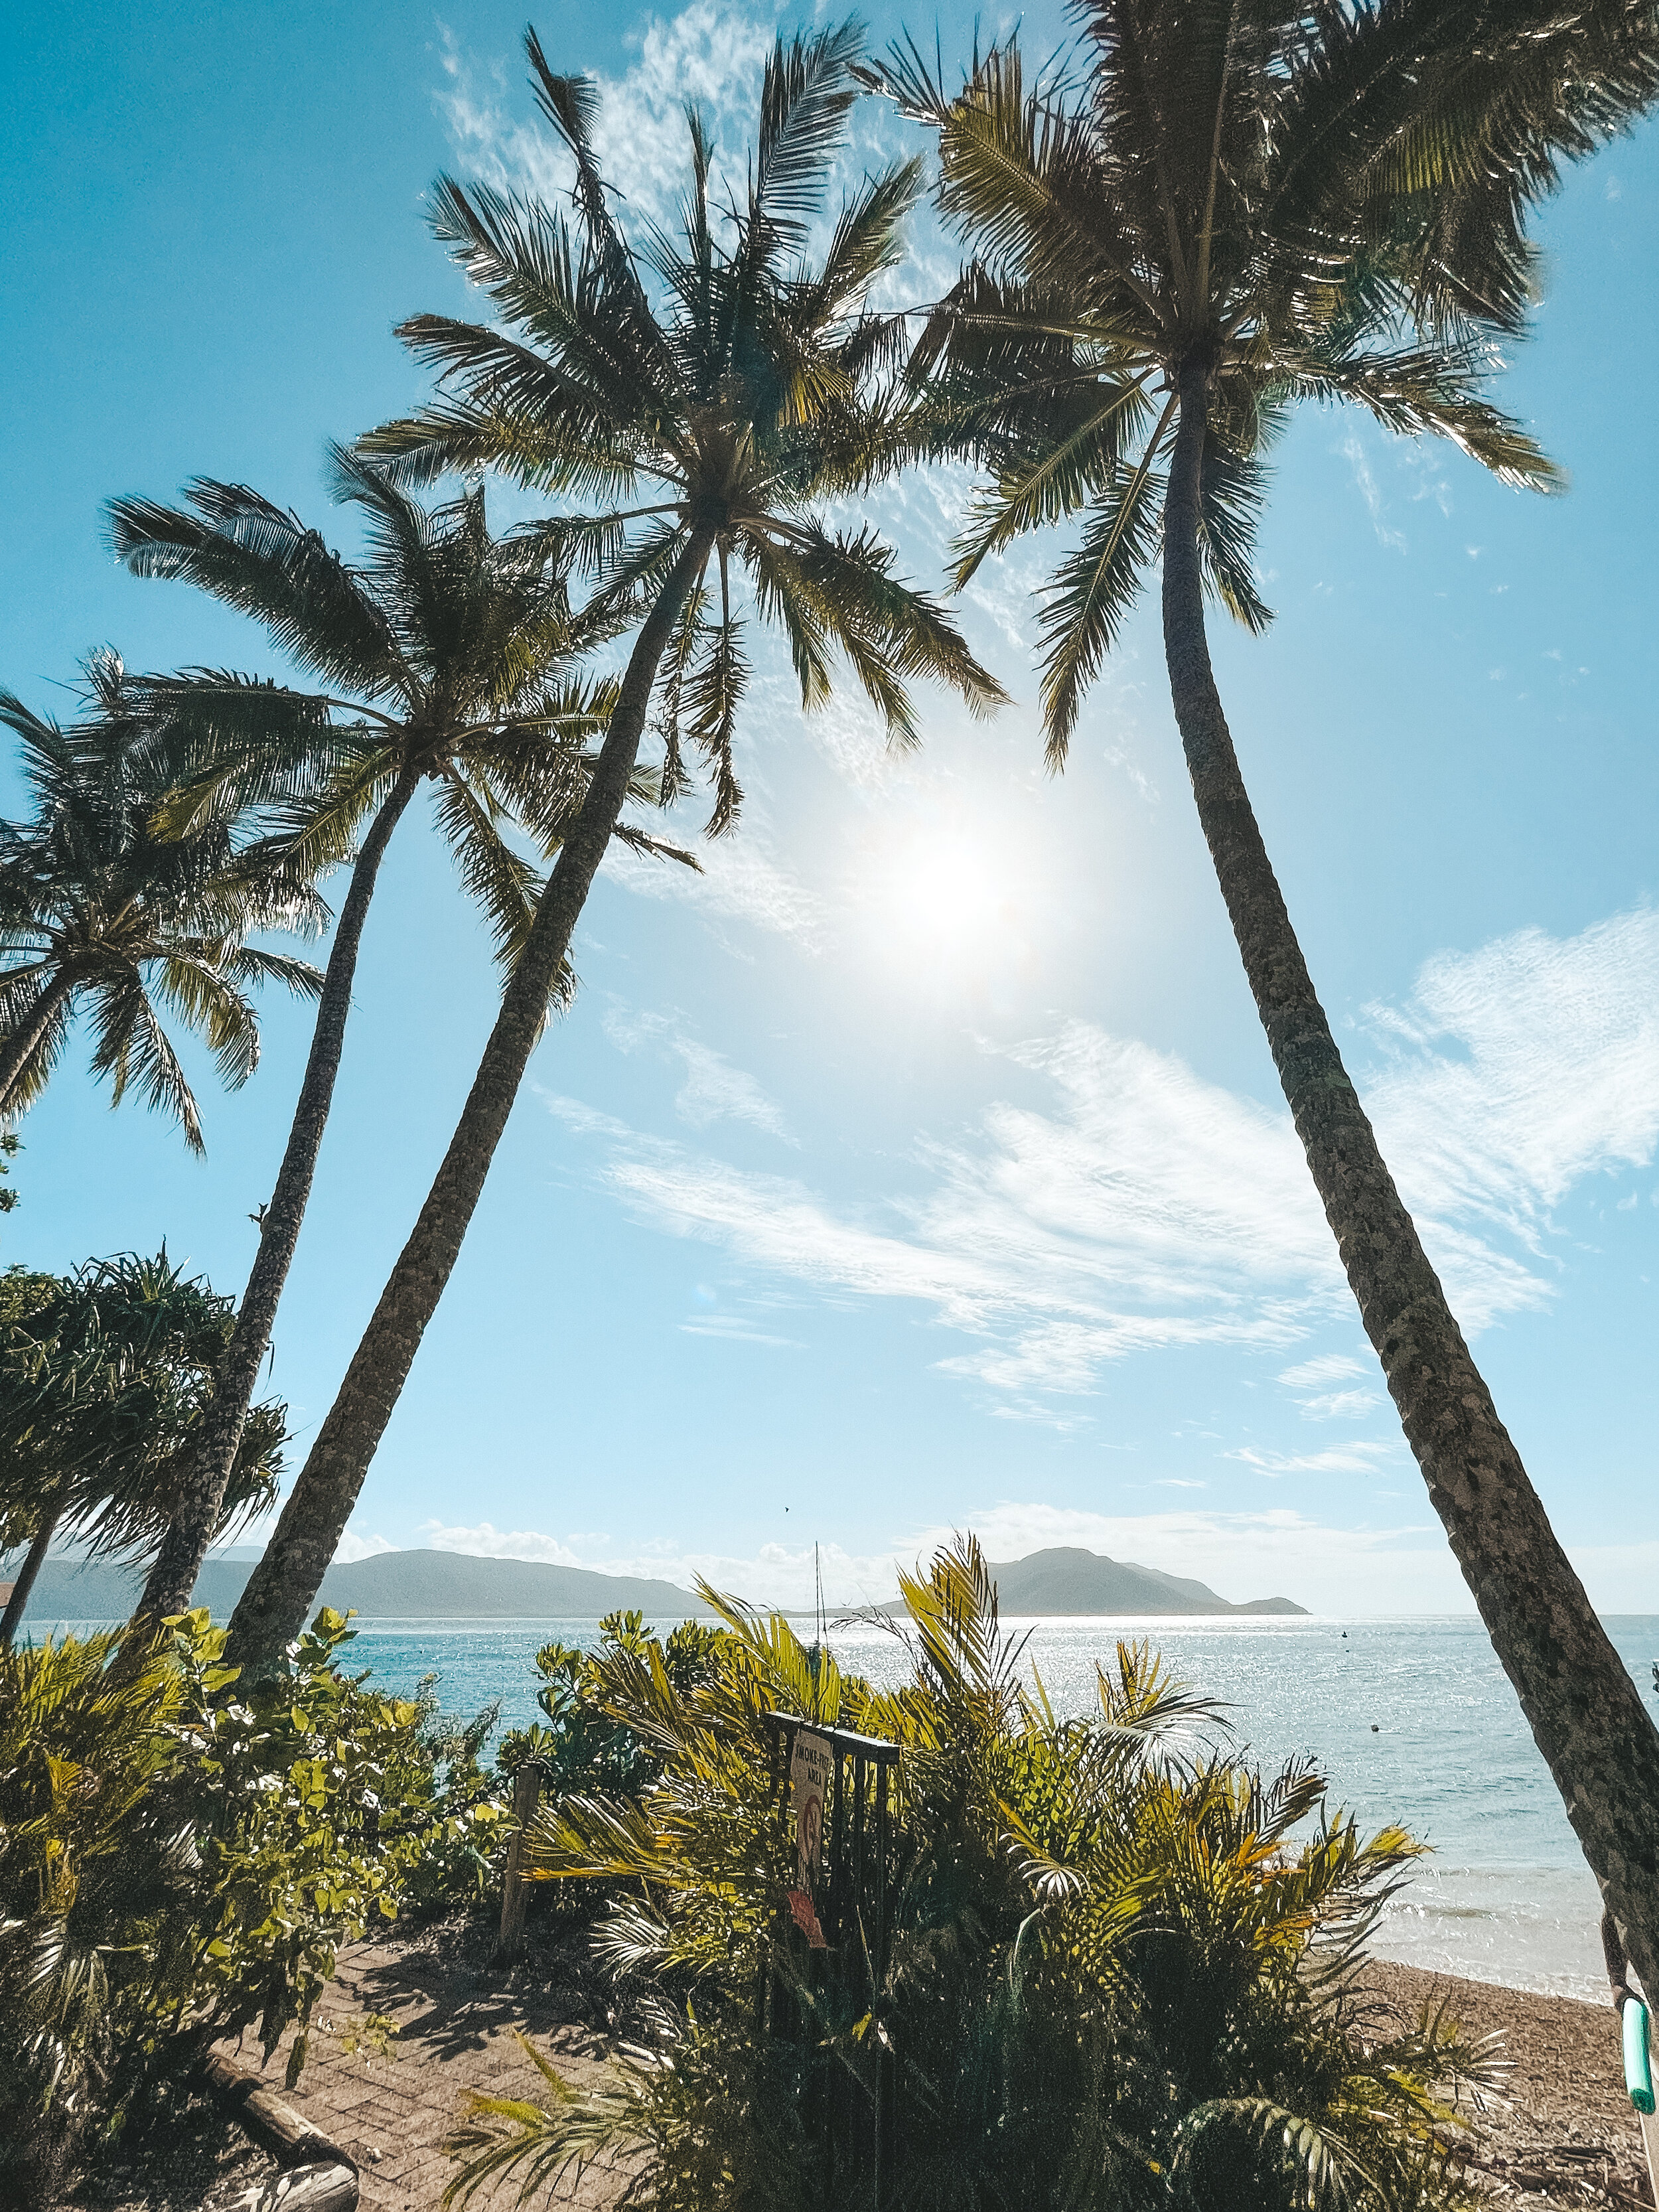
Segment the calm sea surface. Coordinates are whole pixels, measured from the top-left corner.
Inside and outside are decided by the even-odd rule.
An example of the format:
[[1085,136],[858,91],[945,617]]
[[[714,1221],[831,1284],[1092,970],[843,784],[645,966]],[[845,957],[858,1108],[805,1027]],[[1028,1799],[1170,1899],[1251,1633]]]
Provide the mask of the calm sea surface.
[[[1149,1637],[1179,1677],[1226,1705],[1237,1737],[1263,1765],[1310,1753],[1330,1779],[1332,1802],[1353,1808],[1364,1826],[1398,1820],[1434,1850],[1382,1926],[1375,1948],[1381,1955],[1514,1986],[1596,1998],[1606,1994],[1599,1940],[1600,1899],[1548,1776],[1478,1620],[1347,1621],[1237,1619],[1170,1621],[1041,1620],[1004,1624],[1030,1636],[1026,1650],[1059,1713],[1081,1715],[1095,1710],[1095,1662],[1119,1635]],[[586,1645],[598,1637],[594,1620],[421,1621],[364,1620],[350,1655],[390,1691],[406,1694],[434,1671],[445,1709],[466,1715],[499,1697],[504,1726],[536,1718],[534,1652],[550,1638]],[[841,1663],[881,1685],[904,1671],[899,1645],[886,1632],[860,1626],[830,1632]],[[1628,1668],[1651,1701],[1653,1662],[1659,1657],[1659,1616],[1611,1616],[1605,1624]],[[37,1636],[55,1624],[30,1624]]]

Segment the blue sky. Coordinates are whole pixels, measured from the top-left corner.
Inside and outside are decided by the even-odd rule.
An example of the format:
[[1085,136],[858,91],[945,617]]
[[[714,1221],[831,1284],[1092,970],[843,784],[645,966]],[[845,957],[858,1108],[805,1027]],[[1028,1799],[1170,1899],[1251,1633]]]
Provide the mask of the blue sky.
[[[749,807],[697,878],[626,858],[607,867],[577,940],[580,999],[540,1046],[464,1256],[366,1487],[345,1550],[422,1543],[716,1578],[753,1596],[805,1596],[818,1540],[834,1597],[887,1595],[893,1559],[967,1524],[1000,1557],[1067,1540],[1322,1611],[1454,1610],[1467,1603],[1361,1334],[1291,1132],[1191,811],[1149,609],[1090,701],[1064,777],[1043,773],[1030,670],[1035,592],[1055,549],[1035,539],[978,581],[963,619],[1018,702],[988,727],[930,696],[920,753],[896,760],[854,703],[805,721],[775,654],[760,650],[741,756]],[[1543,220],[1547,294],[1502,395],[1571,471],[1564,499],[1506,493],[1455,454],[1311,412],[1285,441],[1261,556],[1277,623],[1264,641],[1213,631],[1240,755],[1313,969],[1401,1182],[1560,1534],[1604,1607],[1653,1609],[1659,1247],[1659,757],[1653,744],[1657,148],[1649,129],[1578,171]],[[441,167],[550,190],[559,179],[523,84],[516,8],[164,6],[9,17],[7,408],[0,423],[0,680],[51,712],[81,654],[108,640],[135,665],[282,666],[256,631],[181,588],[125,578],[99,548],[99,502],[116,491],[169,495],[195,473],[249,481],[351,542],[323,493],[321,453],[422,391],[391,325],[468,296],[422,227],[422,194]],[[423,822],[400,834],[369,926],[343,1081],[273,1364],[304,1451],[425,1190],[493,1013],[486,945]],[[229,1097],[200,1069],[210,1158],[191,1162],[172,1127],[94,1089],[78,1047],[29,1121],[0,1254],[46,1267],[160,1243],[236,1289],[280,1151],[307,1036],[301,1012],[269,999],[260,1071]],[[734,155],[775,14],[698,0],[679,14],[568,6],[537,19],[555,64],[599,74],[612,173],[647,214],[678,181],[684,94],[703,99]],[[917,580],[937,583],[963,485],[913,480],[871,503]],[[855,168],[900,143],[892,118],[867,103],[856,118]],[[903,283],[923,299],[948,270],[926,226]],[[1027,14],[1026,45],[1042,50],[1058,21]]]

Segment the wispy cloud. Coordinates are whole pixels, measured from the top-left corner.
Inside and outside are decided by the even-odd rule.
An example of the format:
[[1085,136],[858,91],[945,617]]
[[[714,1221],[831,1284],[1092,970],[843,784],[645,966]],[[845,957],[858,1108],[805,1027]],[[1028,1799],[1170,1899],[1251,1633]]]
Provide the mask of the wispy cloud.
[[1348,1354],[1331,1353],[1316,1357],[1282,1370],[1277,1378],[1281,1384],[1294,1390],[1308,1389],[1364,1374],[1367,1370],[1361,1361]]
[[1358,1419],[1376,1409],[1382,1402],[1380,1395],[1371,1390],[1356,1389],[1340,1392],[1319,1394],[1300,1400],[1300,1409],[1305,1418],[1320,1420]]
[[[713,128],[718,153],[741,164],[749,140],[762,70],[775,33],[776,9],[729,4],[729,0],[694,0],[672,17],[647,16],[643,29],[629,36],[635,58],[623,76],[597,77],[600,105],[594,140],[602,170],[623,189],[629,208],[656,222],[669,217],[685,182],[687,164],[686,103],[698,103]],[[519,56],[480,62],[446,27],[441,58],[445,79],[437,100],[458,152],[473,171],[497,185],[553,197],[569,192],[571,168],[551,130],[528,118],[530,101]],[[550,56],[555,68],[565,65],[556,50]]]
[[[570,1127],[605,1141],[600,1179],[644,1220],[721,1249],[744,1264],[836,1295],[912,1300],[975,1342],[937,1364],[991,1394],[1005,1416],[1078,1419],[1054,1402],[1089,1394],[1109,1364],[1133,1353],[1215,1343],[1285,1350],[1351,1310],[1335,1253],[1288,1116],[1206,1081],[1177,1057],[1075,1022],[1006,1056],[1049,1085],[1049,1110],[994,1102],[965,1138],[918,1143],[911,1188],[852,1203],[831,1200],[801,1180],[758,1174],[624,1127],[573,1102],[549,1101]],[[1559,941],[1535,931],[1429,963],[1404,1007],[1367,1010],[1386,1057],[1360,1080],[1391,1164],[1466,1328],[1549,1302],[1549,1210],[1585,1175],[1650,1160],[1659,1138],[1659,919],[1642,910]],[[1310,1419],[1355,1420],[1383,1403],[1361,1361],[1334,1352],[1280,1370]],[[1238,1454],[1261,1474],[1367,1470],[1379,1448],[1360,1443],[1316,1455]],[[722,1078],[708,1076],[710,1119]]]
[[1367,1099],[1386,1152],[1398,1162],[1413,1203],[1442,1220],[1497,1225],[1533,1253],[1543,1250],[1553,1209],[1588,1175],[1647,1164],[1659,1142],[1659,910],[1642,908],[1603,921],[1565,940],[1535,928],[1521,931],[1469,954],[1443,953],[1427,963],[1404,1007],[1368,1006],[1365,1020],[1387,1059],[1367,1078]]
[[[969,1510],[960,1526],[973,1529],[990,1559],[1008,1561],[1053,1546],[1070,1546],[1204,1581],[1228,1601],[1284,1595],[1316,1611],[1468,1610],[1468,1599],[1427,1507],[1387,1527],[1340,1530],[1291,1509],[1241,1512],[1187,1506],[1139,1516],[1111,1516],[1036,1501],[1003,1500]],[[600,1571],[662,1578],[689,1590],[698,1578],[748,1601],[806,1611],[815,1604],[819,1575],[828,1606],[842,1610],[881,1602],[896,1595],[898,1571],[923,1560],[957,1532],[947,1523],[903,1527],[887,1544],[858,1554],[834,1543],[767,1544],[746,1555],[685,1545],[671,1534],[636,1552],[625,1552],[599,1540],[580,1542],[581,1558],[571,1557],[578,1540],[522,1530],[507,1536],[489,1526],[447,1529],[433,1522],[421,1534],[435,1548],[583,1565]]]
[[349,1527],[343,1534],[335,1552],[333,1564],[339,1565],[349,1565],[396,1548],[383,1534],[361,1533]]
[[674,1103],[679,1119],[700,1130],[720,1120],[742,1121],[791,1143],[780,1109],[755,1078],[663,1016],[616,1006],[605,1017],[605,1034],[619,1049],[628,1054],[653,1043],[680,1060],[685,1077]]
[[534,1530],[499,1531],[487,1520],[472,1526],[448,1526],[433,1518],[420,1526],[416,1533],[422,1547],[475,1556],[512,1559],[573,1566],[585,1564],[569,1547],[555,1537]]
[[1340,451],[1348,462],[1357,487],[1368,509],[1377,539],[1387,548],[1403,553],[1408,550],[1405,535],[1387,522],[1384,499],[1361,440],[1356,433],[1351,433],[1344,439]]
[[1400,1448],[1397,1443],[1382,1443],[1359,1440],[1313,1453],[1285,1454],[1245,1446],[1230,1450],[1224,1456],[1247,1465],[1262,1474],[1276,1477],[1296,1474],[1367,1474],[1374,1472],[1378,1463],[1396,1455]]
[[[740,921],[815,948],[822,935],[824,913],[820,897],[769,854],[764,823],[756,820],[750,808],[739,834],[717,841],[697,841],[698,871],[635,853],[614,841],[603,865],[603,873],[632,893],[649,898],[682,902],[713,919]],[[674,835],[682,825],[668,824],[661,834]]]

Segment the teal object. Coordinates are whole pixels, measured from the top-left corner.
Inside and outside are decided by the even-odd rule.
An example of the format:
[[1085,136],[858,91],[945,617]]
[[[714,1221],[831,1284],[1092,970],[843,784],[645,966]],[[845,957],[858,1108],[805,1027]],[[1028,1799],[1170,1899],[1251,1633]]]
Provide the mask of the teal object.
[[1649,2047],[1649,2017],[1646,2005],[1632,1997],[1624,2005],[1622,2016],[1625,2078],[1632,2105],[1639,2114],[1653,2115],[1656,2105]]

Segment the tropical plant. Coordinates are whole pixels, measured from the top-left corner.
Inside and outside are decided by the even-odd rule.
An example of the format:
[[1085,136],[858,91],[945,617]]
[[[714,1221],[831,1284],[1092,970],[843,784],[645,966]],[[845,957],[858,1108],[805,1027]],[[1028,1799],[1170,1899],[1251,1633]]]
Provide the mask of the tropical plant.
[[[278,647],[331,690],[307,694],[233,672],[197,669],[147,687],[148,710],[172,731],[179,785],[160,817],[163,829],[188,838],[204,824],[258,810],[265,833],[260,847],[305,877],[349,861],[350,869],[291,1129],[219,1380],[214,1416],[201,1438],[179,1511],[141,1600],[139,1616],[158,1619],[186,1605],[205,1551],[299,1237],[340,1063],[361,940],[380,865],[397,825],[423,782],[433,786],[435,817],[467,890],[483,908],[507,972],[526,945],[542,879],[507,834],[516,822],[546,854],[556,851],[592,770],[586,742],[603,729],[616,694],[613,682],[577,678],[572,663],[615,626],[603,609],[573,617],[559,548],[546,532],[491,536],[481,488],[447,505],[425,509],[360,457],[332,448],[335,491],[364,519],[365,555],[349,564],[298,518],[245,487],[198,480],[181,510],[131,497],[111,502],[108,527],[114,549],[137,574],[187,580],[264,624]],[[568,972],[560,964],[542,982],[536,1019],[568,993]],[[671,851],[626,823],[617,834],[651,851]]]
[[483,1863],[499,1811],[463,1777],[441,1773],[415,1705],[380,1696],[340,1668],[348,1624],[325,1609],[297,1645],[292,1671],[265,1692],[245,1690],[222,1661],[224,1633],[196,1612],[134,1655],[131,1637],[67,1638],[0,1655],[0,2205],[40,2212],[70,2156],[117,2134],[143,2097],[193,2063],[209,2042],[256,2022],[266,2055],[297,2020],[289,2081],[305,2063],[307,2024],[341,1945],[394,1917],[411,1892]]
[[785,631],[806,707],[830,696],[831,648],[838,647],[900,743],[916,736],[907,684],[921,675],[953,685],[980,712],[1002,696],[934,603],[896,578],[891,552],[870,532],[833,533],[818,509],[889,463],[893,419],[884,379],[903,325],[868,311],[870,288],[898,256],[901,221],[919,185],[914,163],[870,178],[842,212],[820,262],[805,259],[806,234],[852,100],[856,33],[847,27],[776,47],[767,66],[747,195],[721,216],[711,204],[711,147],[701,118],[689,119],[691,176],[680,242],[647,230],[637,252],[624,239],[593,153],[594,88],[551,71],[532,33],[527,43],[539,104],[577,178],[574,224],[542,205],[443,180],[434,225],[508,328],[419,316],[402,333],[447,379],[448,397],[362,442],[407,477],[490,466],[569,505],[547,528],[591,561],[599,579],[594,604],[640,622],[596,769],[564,840],[446,1158],[233,1622],[233,1648],[252,1664],[271,1664],[319,1587],[459,1250],[535,1042],[547,988],[565,954],[633,776],[659,674],[665,798],[682,791],[688,741],[712,767],[715,830],[729,826],[740,801],[731,750],[747,677],[736,586],[746,572],[757,612]]
[[[475,2095],[451,2148],[467,2160],[447,2203],[516,2171],[527,2191],[576,2176],[593,2157],[632,2154],[631,2201],[665,2212],[787,2212],[864,2199],[867,2187],[822,2127],[837,2081],[855,2103],[876,2096],[878,2062],[887,2069],[885,2202],[945,2212],[1019,2203],[1116,2212],[1278,2212],[1342,2202],[1359,2212],[1408,2212],[1467,2202],[1443,2133],[1455,2115],[1437,2082],[1490,2079],[1491,2053],[1468,2046],[1441,2015],[1389,2025],[1363,1996],[1364,1947],[1378,1912],[1420,1847],[1393,1826],[1364,1839],[1350,1817],[1324,1812],[1322,1780],[1299,1761],[1266,1778],[1224,1747],[1216,1711],[1170,1681],[1146,1647],[1119,1644],[1093,1719],[1061,1719],[1021,1676],[1021,1644],[1000,1632],[988,1570],[970,1540],[902,1583],[911,1615],[900,1685],[879,1693],[798,1642],[786,1620],[712,1597],[726,1620],[708,1675],[685,1694],[644,1654],[617,1644],[595,1659],[604,1709],[653,1747],[662,1778],[639,1802],[570,1797],[532,1830],[532,1868],[547,1880],[626,1882],[600,1935],[613,1963],[657,1975],[663,2045],[652,2062],[618,2063],[598,2087],[577,2091],[537,2055],[550,2093],[544,2104]],[[897,1745],[889,1958],[858,1950],[850,1976],[815,1973],[784,1900],[796,1861],[775,1787],[771,1711]],[[755,1992],[769,1980],[792,2000],[758,2023]]]
[[1583,1844],[1644,1975],[1659,1973],[1659,1736],[1552,1529],[1396,1189],[1318,1001],[1251,807],[1212,672],[1204,622],[1206,591],[1252,630],[1268,621],[1251,559],[1271,435],[1297,402],[1349,403],[1395,433],[1445,436],[1510,484],[1557,488],[1553,465],[1483,394],[1494,342],[1522,330],[1532,289],[1528,204],[1556,182],[1560,159],[1589,152],[1659,92],[1659,21],[1651,8],[1523,0],[1392,0],[1357,9],[1175,4],[1175,0],[1078,0],[1081,39],[1066,81],[1028,88],[1016,49],[991,52],[954,98],[908,46],[872,76],[939,133],[940,205],[978,255],[927,326],[913,361],[919,446],[976,448],[990,468],[961,550],[957,582],[1023,531],[1080,517],[1076,546],[1056,568],[1040,619],[1050,763],[1060,765],[1082,699],[1160,555],[1164,635],[1174,707],[1202,827],[1281,1082],[1362,1316],[1435,1507]]
[[191,1150],[204,1150],[198,1103],[157,1010],[163,1006],[209,1043],[223,1080],[238,1087],[258,1065],[259,1035],[247,988],[267,979],[314,996],[322,979],[309,963],[247,945],[253,931],[318,928],[324,912],[312,892],[287,871],[234,850],[228,823],[210,822],[184,839],[159,836],[153,817],[175,773],[167,738],[142,711],[143,689],[112,649],[100,650],[83,663],[82,719],[66,727],[36,715],[12,694],[0,690],[0,720],[17,735],[34,811],[27,822],[0,823],[0,1116],[15,1121],[42,1092],[67,1041],[72,1013],[84,1005],[94,1016],[94,1072],[111,1077],[114,1104],[134,1085],[149,1103],[175,1116]]
[[[163,1251],[153,1260],[128,1255],[89,1263],[66,1279],[14,1268],[0,1278],[0,1552],[28,1546],[0,1623],[0,1645],[12,1643],[39,1572],[55,1536],[73,1530],[92,1557],[156,1549],[178,1509],[183,1472],[213,1403],[216,1370],[233,1328],[233,1302],[176,1267]],[[274,1501],[286,1434],[286,1407],[273,1400],[251,1409],[210,1534],[219,1534]]]
[[660,1641],[645,1626],[642,1612],[615,1612],[601,1620],[598,1652],[555,1640],[540,1648],[534,1663],[544,1682],[536,1697],[545,1722],[505,1734],[496,1760],[504,1773],[513,1774],[532,1759],[541,1768],[550,1800],[569,1795],[636,1797],[658,1780],[661,1766],[651,1747],[605,1709],[605,1661],[622,1649],[651,1656],[679,1696],[686,1697],[712,1673],[720,1630],[705,1622],[684,1620]]

